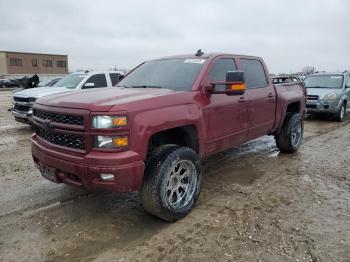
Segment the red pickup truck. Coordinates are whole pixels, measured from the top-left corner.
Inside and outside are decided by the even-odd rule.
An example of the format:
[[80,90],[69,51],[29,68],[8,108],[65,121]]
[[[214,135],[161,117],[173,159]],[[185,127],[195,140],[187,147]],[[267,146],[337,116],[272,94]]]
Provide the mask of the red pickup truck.
[[273,135],[281,152],[293,153],[299,148],[303,135],[303,116],[306,99],[306,92],[302,83],[295,82],[274,86],[262,58],[257,57],[226,54],[204,54],[200,52],[196,54],[162,58],[144,62],[133,70],[114,88],[104,88],[65,93],[39,98],[34,105],[33,116],[35,131],[32,137],[32,155],[35,163],[44,177],[52,181],[83,187],[90,190],[110,190],[116,192],[140,191],[141,201],[146,211],[167,221],[174,221],[183,217],[192,209],[200,193],[202,177],[201,159],[215,153],[234,147],[263,135]]

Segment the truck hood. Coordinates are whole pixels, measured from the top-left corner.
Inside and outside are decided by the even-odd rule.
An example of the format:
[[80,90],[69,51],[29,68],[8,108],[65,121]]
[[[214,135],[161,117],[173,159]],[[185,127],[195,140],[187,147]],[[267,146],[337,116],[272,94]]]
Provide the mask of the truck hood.
[[14,93],[14,96],[17,97],[31,97],[38,98],[49,95],[65,92],[69,91],[73,91],[76,89],[72,89],[64,87],[36,87],[38,88],[34,88],[22,90]]
[[67,108],[86,109],[92,111],[109,111],[114,106],[144,100],[176,93],[181,93],[169,89],[147,88],[148,89],[140,88],[132,88],[114,87],[112,88],[99,88],[87,90],[80,90],[73,93],[68,93],[58,94],[41,98],[36,101],[36,103],[43,105],[61,107]]
[[336,93],[338,97],[343,91],[342,89],[326,88],[307,88],[307,94],[310,95],[316,95],[320,97],[320,99],[323,99],[325,95],[332,93]]

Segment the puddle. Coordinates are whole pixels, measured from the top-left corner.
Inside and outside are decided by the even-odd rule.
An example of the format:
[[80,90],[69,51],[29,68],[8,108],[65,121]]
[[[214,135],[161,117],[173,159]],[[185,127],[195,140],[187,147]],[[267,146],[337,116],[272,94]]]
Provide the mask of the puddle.
[[263,172],[257,170],[255,166],[248,163],[246,166],[242,166],[243,161],[242,163],[237,162],[237,158],[234,162],[232,159],[221,160],[220,164],[218,163],[209,163],[204,166],[205,177],[203,183],[206,184],[206,179],[210,183],[215,183],[218,185],[225,185],[237,183],[243,185],[249,185],[253,183],[256,179],[263,175]]
[[[41,226],[46,235],[45,238],[54,238],[61,241],[62,246],[58,248],[54,243],[51,248],[59,251],[52,253],[48,252],[46,256],[46,261],[75,260],[80,260],[83,258],[91,259],[109,249],[120,249],[147,240],[163,228],[172,225],[145,213],[140,205],[136,194],[117,195],[109,194],[100,194],[85,198],[80,202],[75,201],[61,208],[54,209],[49,212],[43,212],[40,216],[44,222]],[[58,223],[62,220],[66,222],[56,228],[51,227]]]

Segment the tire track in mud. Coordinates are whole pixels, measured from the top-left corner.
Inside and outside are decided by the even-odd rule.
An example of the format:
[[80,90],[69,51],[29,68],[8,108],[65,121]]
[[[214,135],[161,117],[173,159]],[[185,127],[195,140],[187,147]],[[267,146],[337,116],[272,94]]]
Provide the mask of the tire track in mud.
[[[277,161],[281,165],[286,167],[283,171],[285,176],[292,176],[302,171],[289,168],[291,161],[297,162],[303,159],[298,154],[294,156],[279,154],[272,137],[263,137],[204,160],[205,174],[203,188],[200,199],[195,209],[187,219],[178,222],[179,226],[166,224],[145,214],[139,204],[137,196],[133,195],[116,196],[84,193],[68,197],[64,194],[55,199],[15,211],[0,217],[1,225],[8,225],[22,235],[21,230],[28,235],[42,234],[39,243],[49,246],[44,252],[35,254],[50,261],[58,261],[67,259],[89,261],[114,248],[119,249],[118,256],[123,254],[124,249],[130,252],[129,247],[137,246],[153,252],[144,251],[145,258],[165,258],[174,253],[192,254],[196,246],[198,253],[202,247],[204,261],[209,255],[203,248],[210,239],[219,238],[211,244],[217,249],[208,257],[215,258],[219,257],[230,248],[222,242],[226,241],[241,250],[246,246],[255,251],[259,245],[268,248],[268,243],[263,243],[258,233],[277,230],[276,235],[286,236],[291,231],[279,223],[280,215],[275,213],[277,208],[287,208],[293,204],[295,199],[289,199],[285,196],[271,192],[271,188],[278,189],[279,175],[269,171],[269,165]],[[303,144],[318,148],[312,144],[314,138],[331,132],[349,123],[348,117],[342,124],[307,120],[307,135]],[[303,243],[309,257],[313,257],[314,243],[305,234],[295,231],[296,241]],[[27,244],[26,249],[21,249],[21,242],[17,244],[7,239],[0,248],[0,252],[7,250],[13,245],[23,252],[30,250],[31,245]],[[170,230],[169,240],[164,241],[152,240],[157,232]],[[276,215],[275,221],[264,230],[260,229],[262,223],[257,223],[259,219],[268,223],[272,222],[258,213],[262,212],[267,217]],[[221,225],[227,220],[231,220],[226,224],[232,230],[240,229],[234,237],[227,235],[227,228]],[[288,248],[284,251],[274,244],[281,240],[275,239],[271,244],[275,253],[290,252]],[[243,258],[227,252],[227,259],[241,259]],[[252,216],[256,216],[252,224],[244,225]],[[18,142],[23,146],[28,146],[23,137]],[[19,132],[5,131],[6,135],[10,136]],[[287,240],[282,240],[282,246],[293,242]],[[302,191],[296,190],[295,197]],[[257,188],[250,188],[253,182]],[[171,232],[174,228],[181,232]],[[57,248],[65,248],[61,253]],[[14,141],[9,141],[10,148]],[[19,152],[17,147],[12,152]],[[17,222],[12,226],[12,219]],[[31,229],[31,224],[38,225]],[[29,134],[18,134],[24,137]],[[108,227],[111,223],[116,226]],[[150,245],[155,244],[154,250]],[[84,227],[91,227],[85,231]],[[260,183],[262,178],[265,183]],[[209,210],[210,216],[206,216]],[[258,232],[255,236],[252,232]],[[63,189],[59,186],[58,191]],[[223,203],[222,199],[228,201]]]
[[[124,259],[132,261],[140,261],[144,258],[151,260],[183,260],[196,254],[196,260],[222,260],[223,258],[235,261],[251,261],[254,257],[257,261],[265,257],[269,262],[275,255],[274,261],[288,261],[296,258],[300,261],[333,261],[337,253],[327,254],[333,248],[327,249],[320,248],[320,239],[315,239],[309,234],[313,216],[304,215],[308,208],[313,207],[316,200],[316,207],[324,196],[317,194],[303,182],[303,176],[310,164],[307,159],[311,152],[319,148],[319,143],[327,139],[328,131],[318,138],[316,143],[309,141],[305,142],[302,152],[291,157],[283,155],[270,161],[258,158],[241,157],[235,165],[226,159],[227,167],[231,172],[221,175],[226,167],[219,167],[219,171],[212,173],[204,179],[203,192],[195,209],[187,218],[179,222],[180,226],[173,225],[176,229],[183,228],[180,234],[170,230],[162,235],[170,238],[153,239],[151,243],[140,244],[136,250],[132,247],[124,251],[114,253],[114,258]],[[254,188],[244,183],[236,183],[236,178],[223,180],[222,178],[236,175],[233,167],[240,171],[244,170],[244,165],[241,166],[241,162],[246,162],[248,166],[255,162],[258,170],[266,172],[254,182]],[[112,256],[102,255],[101,259],[96,261],[104,261]],[[200,247],[206,246],[209,241],[210,252]],[[232,253],[226,251],[233,247],[237,251]],[[229,234],[230,230],[240,230],[235,234]],[[275,162],[272,171],[269,167],[272,161]],[[317,169],[318,162],[314,161],[312,166]],[[336,135],[337,139],[341,141],[340,136]],[[272,234],[266,239],[267,234]],[[151,249],[150,245],[156,245]]]
[[[242,152],[241,156],[237,156],[233,152],[223,153],[225,159],[219,161],[226,163],[217,168],[217,162],[208,163],[208,173],[204,181],[202,194],[194,212],[194,216],[190,214],[184,225],[185,229],[179,233],[169,234],[171,237],[163,244],[159,243],[155,248],[159,254],[158,259],[164,259],[184,248],[189,253],[193,252],[193,245],[203,245],[212,238],[215,239],[214,235],[219,235],[218,245],[223,241],[233,240],[239,249],[247,247],[255,252],[260,252],[255,245],[266,247],[271,246],[271,252],[295,255],[292,250],[296,249],[312,261],[317,261],[315,254],[313,240],[298,229],[291,229],[283,225],[281,221],[285,220],[297,215],[292,213],[286,217],[273,213],[280,209],[289,208],[295,201],[299,191],[294,193],[294,198],[290,199],[282,193],[271,192],[271,188],[276,190],[281,179],[280,175],[281,171],[287,177],[294,177],[299,172],[288,168],[289,162],[299,163],[301,156],[284,155],[277,157],[270,157],[263,148],[251,154]],[[150,245],[146,242],[157,232],[163,229],[164,225],[161,221],[152,231],[134,238],[128,237],[122,237],[114,240],[93,242],[98,247],[84,252],[88,243],[78,245],[74,244],[66,249],[68,256],[74,260],[85,260],[94,259],[105,252],[113,248],[120,250],[127,249],[131,246],[139,246],[148,249]],[[135,227],[137,232],[145,224],[149,223],[147,215],[143,214],[142,208],[136,207],[136,213],[137,221]],[[261,235],[268,230],[278,236],[264,244]],[[230,228],[239,230],[235,237],[225,234],[227,223],[231,223]],[[211,256],[215,257],[228,248],[225,244],[224,246],[215,246],[216,249]],[[57,254],[47,257],[49,261],[58,261],[64,258],[64,254]],[[270,164],[277,161],[281,167],[273,172],[267,171]],[[125,223],[129,220],[136,221],[130,217],[130,207],[126,206],[126,221],[121,220],[117,223]],[[264,138],[269,141],[256,141],[263,143],[269,142],[267,147],[271,149],[272,138]],[[153,252],[145,254],[145,258],[153,259]],[[137,206],[137,198],[132,198],[130,204]],[[161,250],[168,249],[167,245],[172,245],[167,254]],[[230,200],[224,203],[220,201],[230,196]],[[255,216],[252,223],[246,224],[249,219]],[[253,182],[258,183],[255,188],[250,187]],[[264,178],[264,183],[259,183],[259,178]],[[188,224],[193,221],[195,229]],[[260,227],[265,224],[269,225],[265,229]],[[244,150],[249,151],[250,146],[246,146]],[[209,218],[205,214],[210,210]],[[245,203],[255,203],[250,206]],[[245,256],[250,257],[249,251]],[[225,228],[220,224],[225,223]],[[203,216],[197,215],[203,212]],[[302,224],[308,224],[307,220]],[[242,179],[245,175],[249,177]],[[252,147],[255,142],[251,142]],[[237,255],[236,259],[241,259]],[[289,239],[291,234],[293,238]],[[272,221],[271,225],[267,224]],[[270,153],[270,149],[266,151]]]
[[[279,155],[279,150],[275,147],[274,138],[266,136],[246,143],[236,148],[230,149],[226,151],[207,158],[203,160],[204,172],[206,175],[208,171],[212,173],[221,172],[221,173],[226,169],[230,170],[234,165],[223,166],[219,164],[227,158],[234,160],[244,161],[245,155],[249,158],[253,157],[258,159],[263,158],[267,155],[273,158]],[[66,202],[70,202],[74,203],[74,200],[84,197],[90,196],[92,193],[83,191],[75,195],[61,200],[59,199],[54,199],[50,201],[20,209],[15,210],[2,214],[0,213],[0,218],[4,216],[11,215],[15,213],[19,213],[28,212],[32,210],[33,212],[37,209],[41,209],[56,203],[65,204]],[[349,116],[340,123],[333,123],[336,125],[329,127],[329,124],[325,130],[318,130],[315,132],[305,131],[310,134],[304,138],[303,144],[307,143],[312,140],[312,139],[321,135],[329,133],[337,129],[350,123],[350,117]],[[242,181],[256,178],[263,174],[253,174],[252,170],[249,171],[251,177],[243,176],[242,177],[238,176],[236,179]],[[6,129],[4,133],[11,138],[11,143],[25,141],[25,139],[15,140],[10,135],[14,133]],[[19,130],[19,135],[22,135],[28,132],[27,128]],[[210,167],[213,167],[217,170],[215,171]],[[328,124],[328,122],[320,122],[323,123]]]

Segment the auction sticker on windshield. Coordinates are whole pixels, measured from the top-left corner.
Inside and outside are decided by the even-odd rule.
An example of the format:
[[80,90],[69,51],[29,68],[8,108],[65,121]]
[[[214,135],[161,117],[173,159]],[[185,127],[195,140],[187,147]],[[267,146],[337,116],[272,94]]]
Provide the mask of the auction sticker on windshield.
[[183,63],[194,63],[203,64],[205,61],[205,59],[187,59],[183,61],[185,62]]

